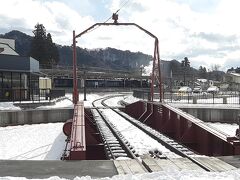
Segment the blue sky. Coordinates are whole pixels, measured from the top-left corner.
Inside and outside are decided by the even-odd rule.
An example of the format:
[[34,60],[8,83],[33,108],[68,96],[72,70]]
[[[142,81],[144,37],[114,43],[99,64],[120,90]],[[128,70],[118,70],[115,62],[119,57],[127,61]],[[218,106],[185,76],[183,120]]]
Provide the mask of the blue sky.
[[[71,45],[73,29],[78,33],[97,22],[103,22],[109,17],[127,1],[128,3],[123,7],[119,13],[119,22],[134,22],[149,30],[159,38],[160,46],[160,55],[162,59],[169,60],[176,59],[180,61],[186,56],[191,60],[191,65],[197,68],[201,65],[210,69],[213,65],[218,64],[224,70],[233,66],[240,66],[240,26],[238,22],[240,2],[239,0],[23,0],[9,0],[1,2],[0,21],[1,25],[0,29],[0,33],[5,33],[14,29],[33,35],[32,31],[36,23],[42,23],[52,35],[54,41],[59,44],[66,45]],[[98,48],[113,47],[125,50],[140,51],[151,55],[153,51],[153,40],[143,33],[132,27],[100,27],[78,39],[78,46],[85,48]]]
[[220,1],[218,0],[176,0],[176,2],[189,5],[190,8],[194,11],[199,12],[210,13],[215,10]]

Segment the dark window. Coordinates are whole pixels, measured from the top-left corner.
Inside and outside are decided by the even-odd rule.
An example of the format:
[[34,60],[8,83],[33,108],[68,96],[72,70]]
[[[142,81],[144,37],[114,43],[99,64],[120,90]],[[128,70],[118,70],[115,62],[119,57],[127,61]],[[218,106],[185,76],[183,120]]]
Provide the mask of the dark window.
[[20,73],[12,73],[12,88],[15,89],[19,89],[20,87]]

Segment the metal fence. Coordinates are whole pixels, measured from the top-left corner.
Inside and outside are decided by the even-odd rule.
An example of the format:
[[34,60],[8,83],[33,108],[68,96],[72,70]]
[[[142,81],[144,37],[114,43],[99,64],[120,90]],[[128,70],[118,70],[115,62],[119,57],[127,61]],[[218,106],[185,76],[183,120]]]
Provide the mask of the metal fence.
[[232,92],[228,92],[210,93],[205,92],[201,93],[177,93],[165,92],[164,95],[164,101],[170,103],[178,103],[197,104],[240,104],[240,92],[234,91],[230,91]]
[[[205,92],[199,93],[189,93],[169,92],[164,92],[163,97],[164,102],[169,103],[173,103],[192,104],[240,104],[240,92],[238,91],[225,91],[227,92],[209,93]],[[141,99],[148,100],[149,100],[150,95],[150,91],[148,90],[139,90],[137,89],[133,91],[133,96]],[[155,94],[154,96],[154,100],[157,101],[159,96],[159,94]]]
[[10,101],[14,102],[19,101],[19,102],[24,101],[33,101],[31,102],[39,101],[37,102],[46,101],[50,101],[51,99],[63,96],[65,96],[65,91],[60,90],[42,89],[22,89],[5,88],[1,88],[0,91],[0,102],[5,102]]

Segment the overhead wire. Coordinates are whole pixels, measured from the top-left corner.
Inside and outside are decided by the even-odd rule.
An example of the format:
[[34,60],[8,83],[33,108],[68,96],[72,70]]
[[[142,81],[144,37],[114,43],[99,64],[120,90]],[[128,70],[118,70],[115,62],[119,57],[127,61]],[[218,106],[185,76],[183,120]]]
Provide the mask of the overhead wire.
[[121,6],[120,4],[120,8],[114,13],[116,14],[125,6],[130,2],[130,0],[126,0],[125,2],[123,1]]
[[[116,9],[116,12],[112,14],[117,14],[122,8],[128,4],[131,0],[125,0],[127,1],[122,1],[121,5],[120,3],[120,7],[117,11]],[[98,26],[94,28],[87,32],[88,33],[89,33],[95,30],[101,26]],[[107,19],[102,23],[107,23],[112,17],[112,15]]]

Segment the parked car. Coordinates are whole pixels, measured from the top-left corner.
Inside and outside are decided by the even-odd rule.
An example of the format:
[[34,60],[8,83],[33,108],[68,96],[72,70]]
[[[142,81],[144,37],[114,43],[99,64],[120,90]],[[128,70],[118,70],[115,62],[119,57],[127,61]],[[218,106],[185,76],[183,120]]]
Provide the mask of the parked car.
[[210,86],[207,90],[208,93],[214,93],[214,94],[219,92],[219,88],[216,86]]
[[199,85],[199,87],[195,87],[193,90],[193,93],[202,93],[202,89]]
[[191,93],[192,91],[192,89],[190,87],[184,86],[182,87],[177,91],[180,93]]

